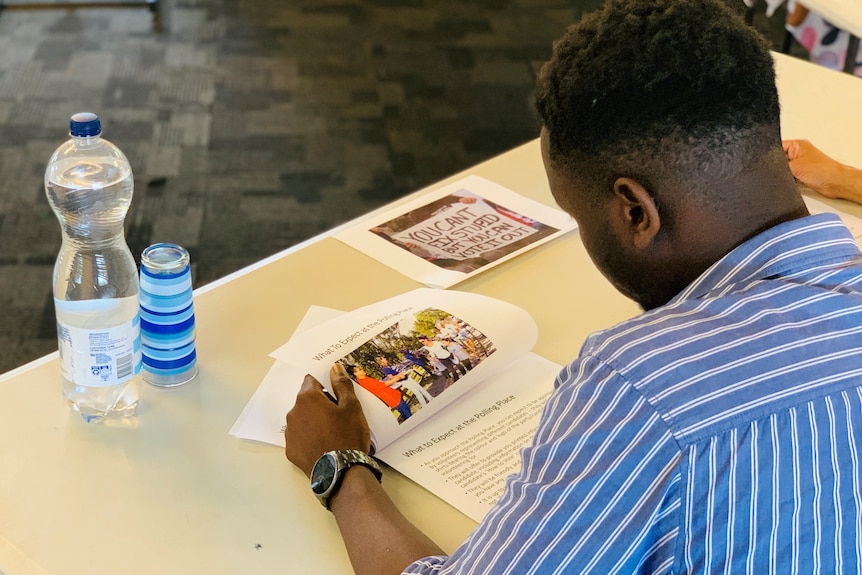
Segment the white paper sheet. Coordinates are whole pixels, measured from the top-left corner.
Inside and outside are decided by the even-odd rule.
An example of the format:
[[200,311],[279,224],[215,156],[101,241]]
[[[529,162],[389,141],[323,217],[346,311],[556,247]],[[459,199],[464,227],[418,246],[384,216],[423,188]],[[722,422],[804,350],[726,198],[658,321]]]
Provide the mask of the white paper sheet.
[[[348,313],[304,331],[302,338],[293,338],[271,354],[276,359],[299,368],[303,375],[309,373],[327,387],[330,365],[358,353],[374,353],[375,341],[388,338],[400,340],[418,330],[435,329],[415,325],[427,310],[457,319],[483,341],[488,352],[464,375],[447,387],[408,419],[400,422],[386,404],[370,392],[357,385],[357,394],[374,433],[378,449],[382,449],[396,437],[404,434],[465,393],[476,384],[529,351],[537,341],[538,331],[535,322],[524,310],[506,302],[473,293],[420,288]],[[366,370],[374,367],[368,364]]]
[[575,220],[564,212],[529,199],[497,184],[477,176],[468,177],[432,191],[409,203],[383,213],[335,235],[337,239],[365,253],[392,268],[431,287],[445,288],[512,258],[576,228]]
[[862,245],[862,219],[834,208],[824,202],[809,196],[802,196],[811,214],[832,213],[837,214],[848,228],[858,244]]
[[[276,361],[271,368],[229,431],[230,435],[240,438],[278,445],[284,448],[284,439],[280,425],[288,411],[293,407],[297,391],[306,373],[300,368],[281,362]],[[318,306],[311,306],[294,331],[293,337],[314,326],[319,325],[345,313],[335,309]]]

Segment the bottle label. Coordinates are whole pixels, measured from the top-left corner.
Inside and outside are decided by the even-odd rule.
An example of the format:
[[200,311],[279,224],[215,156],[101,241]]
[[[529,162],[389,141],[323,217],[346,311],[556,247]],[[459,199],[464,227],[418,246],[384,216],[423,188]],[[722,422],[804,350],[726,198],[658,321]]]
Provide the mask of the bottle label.
[[124,383],[140,372],[142,359],[140,339],[139,316],[135,315],[134,319],[117,326],[94,329],[81,328],[57,323],[60,363],[63,376],[77,385],[92,387],[105,387]]

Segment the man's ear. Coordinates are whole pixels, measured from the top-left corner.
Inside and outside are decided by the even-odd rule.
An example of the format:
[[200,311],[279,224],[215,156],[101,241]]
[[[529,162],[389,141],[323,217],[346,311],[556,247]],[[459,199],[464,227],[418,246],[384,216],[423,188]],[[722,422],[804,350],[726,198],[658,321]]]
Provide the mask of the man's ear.
[[620,177],[615,180],[613,187],[618,221],[622,223],[625,232],[630,238],[633,246],[638,249],[644,249],[649,245],[658,233],[661,227],[661,221],[655,200],[651,193],[638,181],[628,177]]

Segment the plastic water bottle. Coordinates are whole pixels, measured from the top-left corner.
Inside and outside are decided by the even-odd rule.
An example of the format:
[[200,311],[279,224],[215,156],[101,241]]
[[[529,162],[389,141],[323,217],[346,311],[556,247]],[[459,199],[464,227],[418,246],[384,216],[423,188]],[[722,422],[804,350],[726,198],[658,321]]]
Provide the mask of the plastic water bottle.
[[139,397],[141,359],[138,276],[135,261],[125,241],[123,223],[133,195],[133,175],[127,158],[116,146],[100,137],[102,125],[95,114],[81,113],[73,116],[70,123],[71,139],[59,147],[49,160],[45,175],[46,195],[61,224],[63,243],[54,267],[53,281],[63,393],[70,405],[88,422],[98,422],[110,415],[128,416],[134,413]]

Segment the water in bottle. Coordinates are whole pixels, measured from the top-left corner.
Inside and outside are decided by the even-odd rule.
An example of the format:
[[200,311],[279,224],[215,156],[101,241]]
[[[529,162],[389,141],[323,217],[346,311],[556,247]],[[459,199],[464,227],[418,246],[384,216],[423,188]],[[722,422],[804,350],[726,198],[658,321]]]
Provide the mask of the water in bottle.
[[111,415],[127,416],[134,413],[139,397],[139,375],[141,360],[138,280],[135,261],[125,241],[123,223],[133,195],[133,176],[128,160],[116,146],[101,137],[101,122],[93,113],[74,114],[70,123],[71,139],[59,147],[49,160],[45,175],[46,195],[61,224],[62,244],[54,269],[54,293],[63,394],[71,406],[89,422],[98,422]]

